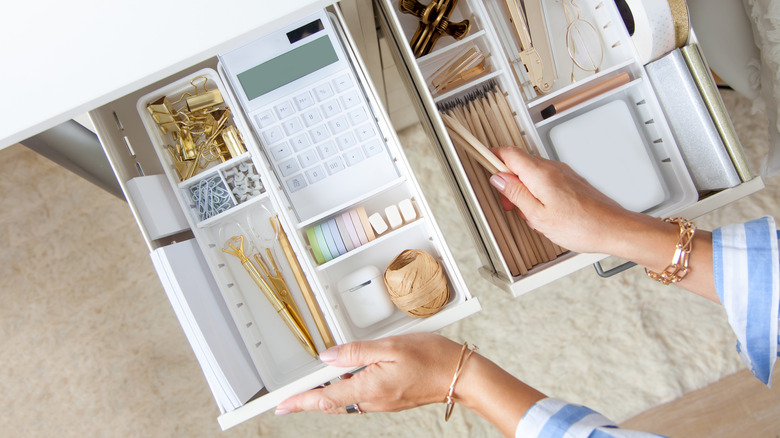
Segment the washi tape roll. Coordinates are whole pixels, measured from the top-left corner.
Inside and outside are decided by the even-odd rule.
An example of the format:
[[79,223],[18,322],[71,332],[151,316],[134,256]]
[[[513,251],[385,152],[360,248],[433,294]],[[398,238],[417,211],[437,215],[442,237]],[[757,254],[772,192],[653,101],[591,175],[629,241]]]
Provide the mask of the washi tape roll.
[[351,212],[348,211],[342,214],[342,218],[343,218],[349,234],[355,247],[355,248],[359,247],[364,243],[360,239],[352,218]]
[[633,32],[631,36],[632,41],[637,50],[641,62],[645,64],[660,58],[667,53],[685,44],[687,40],[690,27],[688,17],[687,6],[684,0],[625,0],[629,10],[622,13],[629,12],[633,21]]
[[363,206],[360,206],[356,208],[359,218],[367,237],[370,242],[376,239],[376,235],[374,231],[368,218],[367,212]]
[[347,252],[354,250],[355,246],[351,237],[348,231],[343,215],[337,215],[335,219],[339,233],[345,246]]
[[320,224],[313,227],[318,245],[323,257],[325,262],[329,261],[333,259],[333,257],[328,246],[323,232],[322,231]]
[[349,211],[352,222],[354,227],[360,241],[363,246],[370,241],[367,236],[357,211],[353,209]]
[[346,247],[343,241],[335,219],[334,217],[328,221],[328,225],[330,229],[331,234],[338,250],[339,255],[344,255],[347,251]]
[[315,259],[318,264],[322,264],[326,262],[318,243],[315,232],[314,227],[311,227],[306,230],[307,237]]
[[327,246],[333,259],[340,255],[339,252],[329,228],[329,223],[328,225],[327,221],[318,225],[320,226]]

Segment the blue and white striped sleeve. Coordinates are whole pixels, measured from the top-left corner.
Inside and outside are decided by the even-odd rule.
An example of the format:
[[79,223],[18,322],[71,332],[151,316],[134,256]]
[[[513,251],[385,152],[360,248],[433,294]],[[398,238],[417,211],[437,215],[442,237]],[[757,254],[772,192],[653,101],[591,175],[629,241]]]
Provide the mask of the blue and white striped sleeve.
[[725,309],[729,323],[734,331],[738,340],[737,349],[741,357],[753,374],[764,383],[771,387],[771,375],[778,353],[778,307],[780,303],[780,261],[778,255],[778,235],[775,221],[769,216],[742,224],[729,225],[714,230],[712,234],[714,278],[716,288],[719,298]]
[[516,438],[620,438],[637,438],[660,437],[651,433],[620,429],[611,421],[602,415],[584,406],[572,404],[553,398],[545,398],[533,405],[519,422],[515,434]]

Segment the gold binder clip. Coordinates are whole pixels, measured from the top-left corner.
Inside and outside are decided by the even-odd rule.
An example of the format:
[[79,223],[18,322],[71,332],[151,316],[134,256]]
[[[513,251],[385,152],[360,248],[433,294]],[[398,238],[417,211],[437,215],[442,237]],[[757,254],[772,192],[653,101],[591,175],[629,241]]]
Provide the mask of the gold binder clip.
[[457,23],[450,21],[449,17],[457,4],[457,0],[432,0],[427,6],[416,0],[399,0],[399,8],[402,13],[407,13],[418,17],[420,21],[418,28],[411,40],[411,46],[415,57],[420,57],[430,53],[437,41],[443,34],[447,34],[458,40],[466,36],[470,29],[470,23],[467,19]]
[[186,102],[187,108],[192,112],[200,111],[223,103],[224,101],[218,89],[214,89],[197,95],[187,97]]
[[207,88],[208,78],[204,76],[197,76],[190,81],[192,88],[182,93],[177,101],[171,102],[166,95],[149,104],[147,110],[157,124],[163,134],[169,134],[173,144],[169,144],[165,147],[172,160],[173,167],[182,181],[190,178],[203,169],[208,168],[210,163],[219,161],[223,162],[247,152],[237,128],[230,124],[231,110],[224,105],[224,100],[218,88],[211,90]]
[[227,127],[222,131],[221,136],[224,143],[232,159],[239,156],[246,152],[241,136],[239,132],[233,125]]

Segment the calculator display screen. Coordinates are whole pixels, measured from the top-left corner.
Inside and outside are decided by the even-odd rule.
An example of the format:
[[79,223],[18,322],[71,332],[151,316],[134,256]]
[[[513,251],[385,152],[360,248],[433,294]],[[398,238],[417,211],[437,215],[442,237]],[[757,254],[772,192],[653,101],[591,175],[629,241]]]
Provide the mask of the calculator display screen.
[[327,35],[291,50],[270,60],[249,69],[237,75],[239,81],[248,100],[252,100],[320,69],[337,61],[338,57]]

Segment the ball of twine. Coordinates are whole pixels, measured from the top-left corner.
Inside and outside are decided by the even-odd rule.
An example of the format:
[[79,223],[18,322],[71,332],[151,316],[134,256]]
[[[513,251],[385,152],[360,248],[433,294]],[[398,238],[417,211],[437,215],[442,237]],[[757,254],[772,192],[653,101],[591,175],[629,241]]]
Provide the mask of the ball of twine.
[[388,292],[392,301],[400,310],[413,317],[419,318],[431,316],[436,313],[445,305],[449,298],[449,290],[446,278],[440,265],[429,253],[421,250],[411,250],[407,249],[397,256],[385,270],[384,279]]

